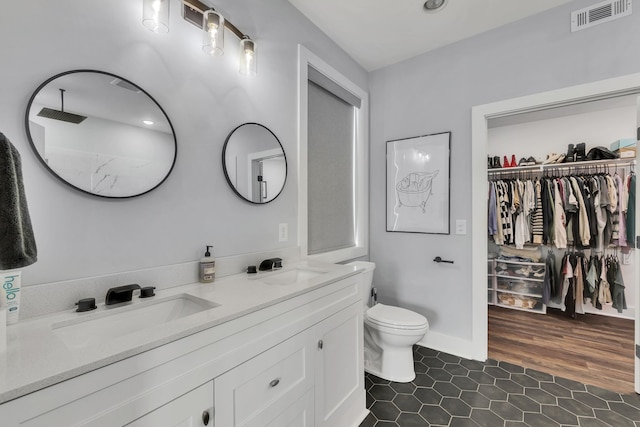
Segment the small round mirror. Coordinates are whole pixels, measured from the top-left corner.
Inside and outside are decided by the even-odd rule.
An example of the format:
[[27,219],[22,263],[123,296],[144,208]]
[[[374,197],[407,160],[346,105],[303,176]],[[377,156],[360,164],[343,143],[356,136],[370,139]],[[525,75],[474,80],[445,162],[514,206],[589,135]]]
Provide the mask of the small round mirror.
[[280,194],[285,184],[287,173],[287,161],[282,145],[276,136],[266,127],[257,123],[245,123],[234,129],[227,138],[224,145],[222,159],[225,176],[230,186],[238,196],[252,203],[261,204],[270,202]]
[[175,163],[177,148],[175,135],[171,122],[161,107],[150,95],[134,83],[113,74],[92,70],[75,70],[59,74],[47,80],[39,86],[31,97],[26,111],[25,124],[28,138],[39,159],[57,178],[83,192],[105,198],[128,198],[147,193],[160,185],[168,177]]

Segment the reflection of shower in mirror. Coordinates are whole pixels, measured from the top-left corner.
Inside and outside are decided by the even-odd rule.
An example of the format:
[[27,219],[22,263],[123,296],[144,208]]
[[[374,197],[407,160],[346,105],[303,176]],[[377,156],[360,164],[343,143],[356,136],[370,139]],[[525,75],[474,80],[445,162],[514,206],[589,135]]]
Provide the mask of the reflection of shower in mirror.
[[164,111],[150,95],[133,83],[110,73],[92,70],[75,70],[59,74],[42,83],[32,95],[27,108],[25,122],[28,137],[33,149],[45,167],[62,181],[83,192],[107,198],[126,198],[144,194],[159,186],[169,175],[175,163],[177,147],[172,126]]

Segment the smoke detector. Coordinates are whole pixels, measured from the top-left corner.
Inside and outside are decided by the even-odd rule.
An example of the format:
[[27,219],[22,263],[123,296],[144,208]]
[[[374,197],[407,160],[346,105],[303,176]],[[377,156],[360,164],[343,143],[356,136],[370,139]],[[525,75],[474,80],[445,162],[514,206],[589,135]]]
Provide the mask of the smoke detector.
[[436,12],[442,10],[447,3],[448,0],[427,0],[424,4],[424,10],[431,13]]

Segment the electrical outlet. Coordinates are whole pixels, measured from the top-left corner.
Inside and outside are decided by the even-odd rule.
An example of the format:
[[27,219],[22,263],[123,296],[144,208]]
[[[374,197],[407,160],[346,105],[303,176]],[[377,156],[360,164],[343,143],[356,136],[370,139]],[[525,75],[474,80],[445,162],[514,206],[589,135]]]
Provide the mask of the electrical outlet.
[[455,231],[457,235],[466,235],[467,233],[467,221],[465,220],[456,220],[455,227]]
[[629,265],[631,262],[631,253],[623,253],[622,256],[622,264],[625,265]]
[[284,242],[288,241],[288,223],[280,223],[279,225],[278,234],[279,238],[279,242]]

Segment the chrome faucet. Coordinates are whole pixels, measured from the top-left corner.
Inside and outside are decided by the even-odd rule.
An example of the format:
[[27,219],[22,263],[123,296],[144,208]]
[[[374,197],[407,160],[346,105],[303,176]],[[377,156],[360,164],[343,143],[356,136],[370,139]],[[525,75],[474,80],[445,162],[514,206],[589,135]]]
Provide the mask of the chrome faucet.
[[259,266],[259,270],[261,271],[265,271],[282,268],[282,259],[280,258],[271,258],[262,261]]
[[132,295],[134,290],[138,290],[142,288],[137,284],[129,284],[108,289],[105,299],[105,305],[111,305],[123,302],[127,302],[132,300]]

